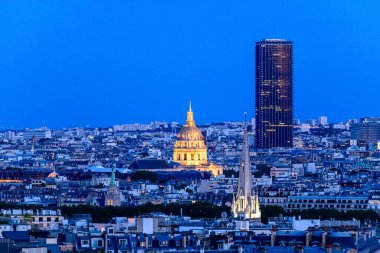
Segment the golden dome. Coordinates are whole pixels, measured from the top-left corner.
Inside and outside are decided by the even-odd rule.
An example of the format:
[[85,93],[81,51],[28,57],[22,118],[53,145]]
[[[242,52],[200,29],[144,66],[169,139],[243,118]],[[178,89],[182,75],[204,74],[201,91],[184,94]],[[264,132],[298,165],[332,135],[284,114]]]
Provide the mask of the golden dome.
[[55,168],[54,171],[49,174],[48,177],[51,178],[55,178],[59,176],[57,172],[56,174]]
[[174,161],[187,166],[196,166],[198,165],[207,164],[207,150],[202,133],[195,124],[191,107],[191,102],[188,110],[186,124],[182,128],[177,136],[176,142],[174,147],[173,158]]
[[203,142],[204,138],[200,130],[195,126],[188,126],[184,125],[177,136],[177,140],[202,140]]

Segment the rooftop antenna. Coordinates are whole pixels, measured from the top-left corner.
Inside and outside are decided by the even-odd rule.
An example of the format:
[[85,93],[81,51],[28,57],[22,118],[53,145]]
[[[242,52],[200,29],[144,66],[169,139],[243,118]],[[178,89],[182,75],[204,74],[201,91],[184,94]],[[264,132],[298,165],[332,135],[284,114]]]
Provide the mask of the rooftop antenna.
[[244,112],[244,131],[247,131],[247,112]]

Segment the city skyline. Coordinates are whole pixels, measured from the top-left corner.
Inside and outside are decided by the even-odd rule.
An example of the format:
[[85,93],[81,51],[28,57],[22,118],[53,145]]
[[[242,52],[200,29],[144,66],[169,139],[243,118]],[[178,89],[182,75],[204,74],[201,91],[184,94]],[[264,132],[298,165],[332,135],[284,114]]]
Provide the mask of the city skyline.
[[[76,5],[67,2],[38,4],[31,2],[25,3],[1,3],[0,28],[4,31],[0,36],[0,81],[3,95],[0,104],[0,127],[5,128],[37,127],[46,125],[52,128],[83,126],[99,127],[125,123],[144,123],[156,120],[184,122],[182,112],[186,110],[188,100],[192,98],[199,124],[226,121],[241,121],[242,113],[247,111],[250,118],[254,116],[253,108],[254,104],[254,42],[266,38],[283,38],[293,41],[295,49],[294,62],[294,118],[309,119],[325,115],[333,122],[354,118],[377,116],[377,91],[376,60],[379,56],[379,46],[374,42],[380,35],[375,23],[380,3],[370,0],[365,4],[352,1],[323,1],[311,4],[298,1],[284,4],[279,1],[255,4],[248,1],[232,4],[221,2],[163,3],[158,4],[153,2],[135,3],[117,1],[109,5],[84,2]],[[267,18],[265,12],[255,12],[256,9],[269,9],[274,14]]]
[[48,1],[0,1],[0,251],[46,253],[74,252],[135,253],[340,253],[380,253],[380,118],[378,106],[378,60],[380,56],[379,1],[329,0],[312,1],[294,0],[249,1],[203,0],[181,1],[176,0]]

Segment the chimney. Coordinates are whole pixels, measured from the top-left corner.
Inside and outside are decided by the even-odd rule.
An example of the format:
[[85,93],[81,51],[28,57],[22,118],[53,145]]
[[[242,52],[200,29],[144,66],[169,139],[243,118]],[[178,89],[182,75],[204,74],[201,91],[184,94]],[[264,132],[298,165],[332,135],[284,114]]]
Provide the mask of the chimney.
[[327,228],[325,228],[323,233],[322,234],[322,247],[326,247],[327,232]]
[[327,245],[326,248],[326,253],[332,253],[332,245]]
[[297,253],[304,253],[304,247],[300,245],[301,246],[297,246],[296,249]]
[[312,237],[312,232],[310,227],[309,227],[306,234],[306,247],[309,247],[310,245],[310,244]]
[[277,230],[276,226],[274,226],[272,227],[271,236],[271,245],[272,247],[275,246],[275,242],[276,238]]
[[183,248],[186,248],[187,240],[185,239],[187,239],[185,234],[184,233],[182,240],[182,244]]

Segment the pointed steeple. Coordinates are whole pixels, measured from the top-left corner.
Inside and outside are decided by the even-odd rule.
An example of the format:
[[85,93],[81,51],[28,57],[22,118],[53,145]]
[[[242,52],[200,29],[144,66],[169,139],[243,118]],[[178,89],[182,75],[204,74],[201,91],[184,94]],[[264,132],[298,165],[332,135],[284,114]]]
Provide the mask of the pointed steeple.
[[114,169],[112,169],[111,178],[110,182],[109,187],[114,186],[116,186],[116,182]]
[[194,119],[194,115],[192,110],[191,101],[190,99],[189,108],[187,114],[186,126],[194,126],[195,124]]
[[233,214],[235,218],[254,219],[260,219],[261,213],[259,207],[258,197],[255,192],[252,186],[252,175],[250,159],[248,142],[247,119],[247,113],[245,113],[244,131],[243,138],[242,157],[240,169],[239,174],[238,186],[236,194],[233,199],[232,210]]
[[242,161],[240,172],[242,175],[239,179],[239,190],[243,189],[243,191],[247,197],[250,195],[251,191],[251,181],[252,176],[250,160],[248,142],[247,121],[247,113],[245,112],[244,132],[243,137],[242,157]]

